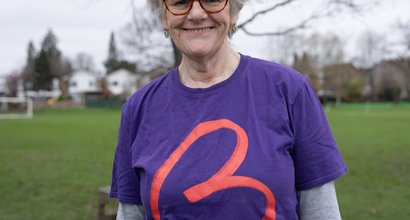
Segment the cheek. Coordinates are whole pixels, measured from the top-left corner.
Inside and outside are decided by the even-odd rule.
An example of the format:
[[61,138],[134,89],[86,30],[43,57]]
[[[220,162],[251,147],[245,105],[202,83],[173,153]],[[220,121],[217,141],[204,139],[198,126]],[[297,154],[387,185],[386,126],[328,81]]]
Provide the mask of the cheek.
[[179,20],[174,17],[168,14],[166,14],[164,18],[161,22],[163,28],[168,30],[170,31],[175,27],[178,22],[178,21]]
[[173,31],[178,30],[178,28],[182,26],[183,22],[183,20],[179,19],[175,19],[175,18],[173,19],[169,19],[167,23],[167,28],[168,30]]

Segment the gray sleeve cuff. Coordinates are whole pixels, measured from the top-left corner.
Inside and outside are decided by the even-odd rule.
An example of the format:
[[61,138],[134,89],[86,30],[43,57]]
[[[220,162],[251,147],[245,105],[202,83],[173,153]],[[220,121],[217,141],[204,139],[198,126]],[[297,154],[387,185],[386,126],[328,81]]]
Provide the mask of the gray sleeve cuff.
[[[298,192],[299,200],[299,204],[300,220],[341,220],[341,217],[338,205],[334,183],[330,182],[321,186],[311,189]],[[131,204],[127,204],[119,203],[117,215],[117,220],[144,220],[144,210],[142,206]]]
[[331,182],[318,187],[298,192],[299,200],[299,211],[301,220],[342,220],[340,213],[338,205],[336,193],[334,184],[335,183]]
[[122,203],[120,202],[118,207],[117,218],[115,219],[120,220],[144,220],[144,209],[142,206],[133,204],[128,204]]

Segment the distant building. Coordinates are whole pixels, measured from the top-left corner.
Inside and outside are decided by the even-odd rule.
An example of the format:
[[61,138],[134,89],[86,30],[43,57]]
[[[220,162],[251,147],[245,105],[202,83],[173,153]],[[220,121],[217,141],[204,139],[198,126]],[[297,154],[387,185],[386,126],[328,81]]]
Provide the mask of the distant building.
[[0,78],[0,96],[2,96],[6,94],[7,90],[6,79],[1,77]]
[[100,80],[97,76],[89,72],[85,71],[75,71],[71,76],[68,81],[68,93],[73,99],[75,101],[79,103],[84,103],[86,98],[86,96],[95,95],[101,94],[102,90]]
[[346,63],[342,64],[336,64],[323,67],[320,74],[319,80],[320,84],[318,92],[318,96],[320,97],[323,102],[331,101],[335,101],[339,104],[342,100],[347,101],[361,101],[363,97],[364,93],[365,77],[365,72],[357,68],[351,63]]
[[409,90],[408,92],[409,85],[409,81],[407,77],[409,69],[405,62],[401,60],[384,60],[373,67],[373,73],[375,92],[379,100],[390,100],[409,99]]
[[132,94],[137,90],[137,81],[139,77],[136,74],[124,69],[120,69],[120,70],[115,71],[110,74],[106,77],[107,86],[109,91],[112,95],[118,96],[119,95],[123,95],[127,97]]

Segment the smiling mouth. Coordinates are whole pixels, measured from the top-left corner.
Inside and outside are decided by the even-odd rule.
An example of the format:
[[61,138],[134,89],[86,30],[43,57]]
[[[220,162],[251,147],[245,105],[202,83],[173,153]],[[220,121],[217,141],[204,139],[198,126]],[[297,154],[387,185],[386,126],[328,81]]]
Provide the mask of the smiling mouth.
[[184,29],[184,30],[192,32],[203,32],[208,31],[214,28],[212,27],[208,27],[204,28],[196,28]]

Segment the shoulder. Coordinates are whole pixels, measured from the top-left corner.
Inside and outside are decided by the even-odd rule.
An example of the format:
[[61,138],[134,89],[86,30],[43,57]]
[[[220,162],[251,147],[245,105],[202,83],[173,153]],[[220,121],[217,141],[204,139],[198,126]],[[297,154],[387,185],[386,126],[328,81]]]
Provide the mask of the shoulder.
[[141,124],[141,120],[142,120],[149,110],[150,106],[154,105],[158,106],[158,100],[161,100],[161,96],[166,93],[165,88],[169,87],[171,79],[170,75],[171,75],[173,70],[171,70],[164,75],[150,82],[138,90],[131,96],[127,100],[124,104],[122,108],[122,121],[129,126],[129,127],[134,137]]
[[160,100],[163,95],[167,94],[166,90],[171,86],[172,82],[171,75],[175,69],[172,69],[166,73],[162,76],[158,78],[151,81],[139,89],[127,99],[122,108],[122,114],[126,116],[131,120],[137,118],[143,114],[151,104],[155,104],[156,101]]
[[303,74],[295,70],[288,66],[271,61],[255,58],[248,56],[243,56],[247,61],[247,66],[246,71],[249,78],[262,82],[266,82],[272,86],[277,87],[284,95],[289,96],[296,96],[299,92],[305,88],[310,86],[309,79]]
[[307,79],[307,77],[301,73],[295,70],[288,66],[271,61],[269,61],[257,58],[249,57],[249,56],[245,58],[249,60],[248,61],[249,67],[253,74],[257,75],[259,74],[263,74],[271,78],[277,82],[289,82],[296,83],[294,82],[301,83],[305,83]]

